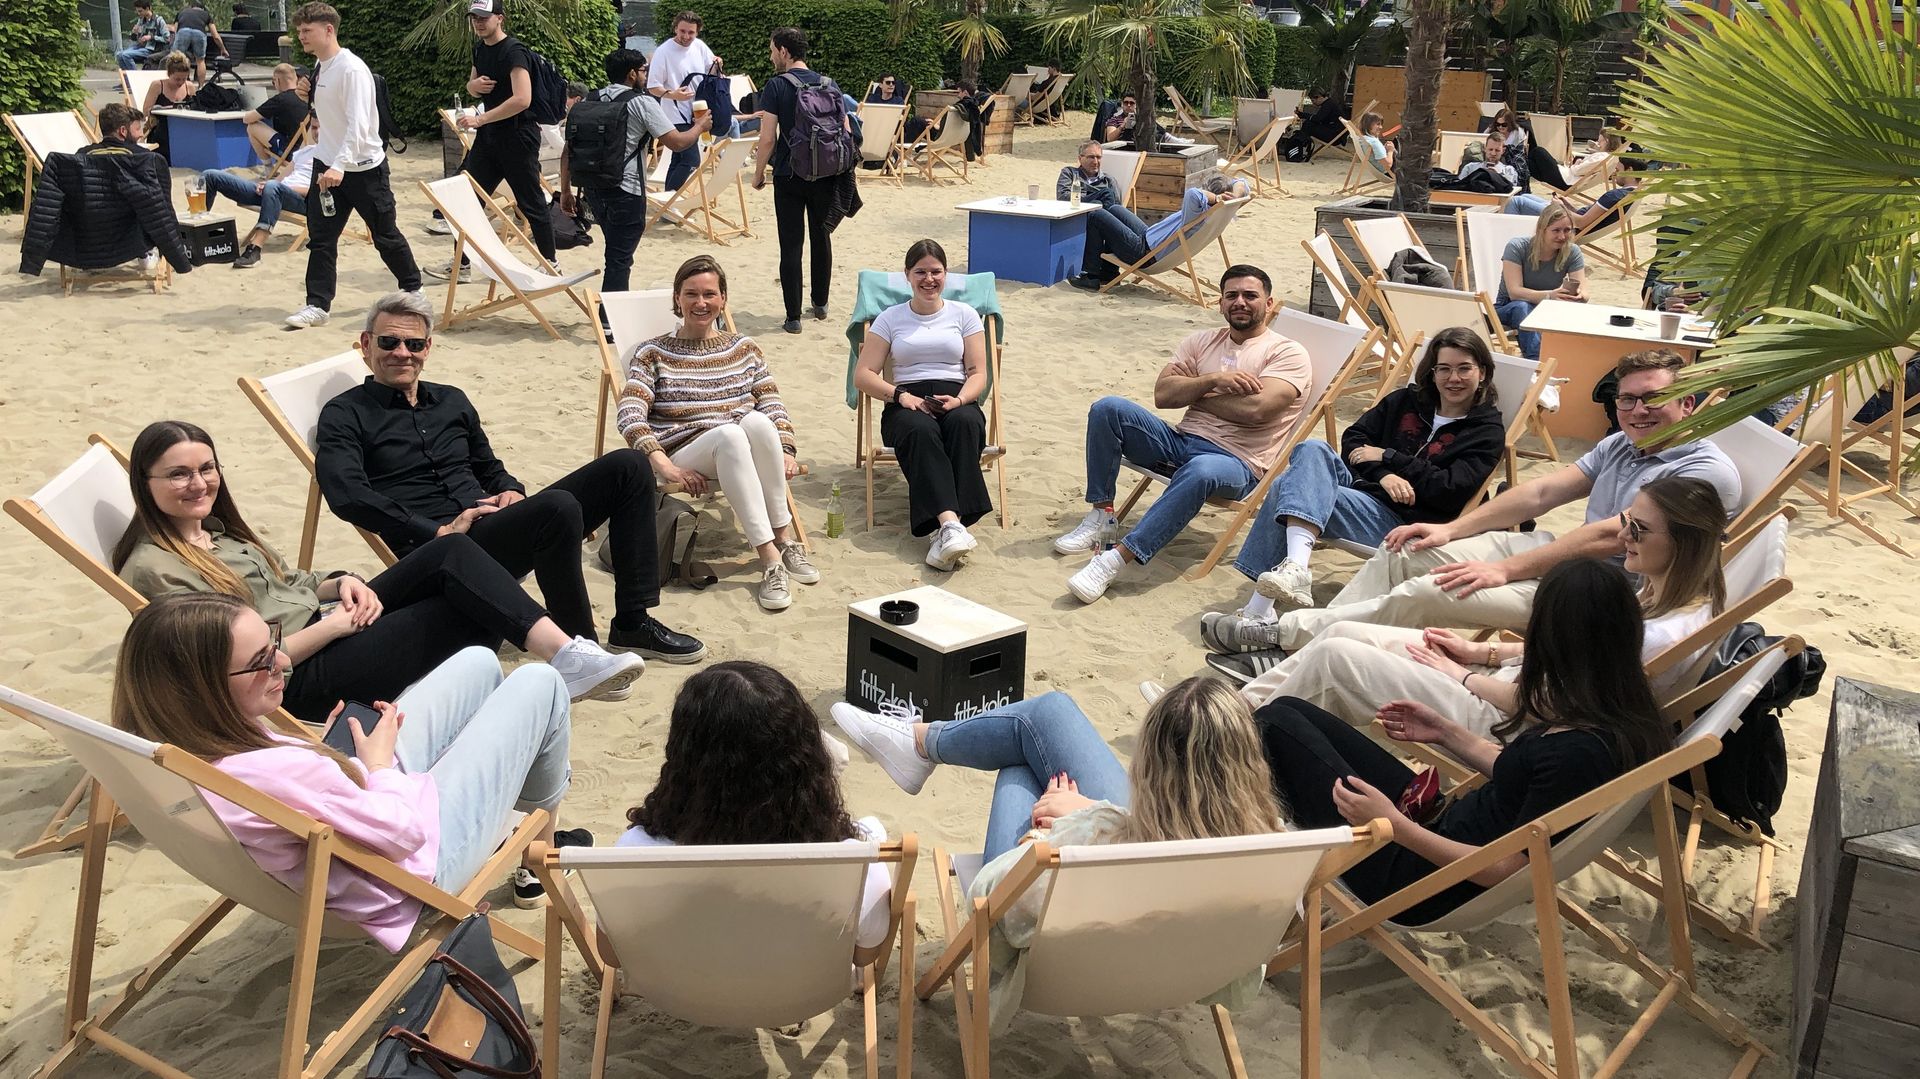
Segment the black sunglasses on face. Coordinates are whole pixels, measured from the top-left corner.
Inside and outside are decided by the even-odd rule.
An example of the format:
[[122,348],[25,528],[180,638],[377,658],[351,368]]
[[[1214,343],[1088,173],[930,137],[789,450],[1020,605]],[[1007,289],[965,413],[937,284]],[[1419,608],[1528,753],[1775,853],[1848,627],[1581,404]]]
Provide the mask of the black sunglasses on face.
[[404,342],[410,352],[423,352],[430,346],[430,338],[422,337],[403,337],[392,335],[379,335],[374,338],[376,344],[381,350],[392,351],[396,349]]
[[235,677],[256,674],[271,670],[276,666],[282,647],[283,636],[281,623],[277,620],[266,622],[270,632],[270,642],[262,658],[258,658],[250,665],[242,669],[229,672],[229,677]]

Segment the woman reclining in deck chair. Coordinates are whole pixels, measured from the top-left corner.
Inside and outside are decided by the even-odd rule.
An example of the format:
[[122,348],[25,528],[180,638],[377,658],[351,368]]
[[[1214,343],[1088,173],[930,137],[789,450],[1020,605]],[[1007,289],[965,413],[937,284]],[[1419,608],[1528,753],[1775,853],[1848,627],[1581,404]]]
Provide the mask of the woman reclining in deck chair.
[[[832,705],[831,716],[909,794],[917,793],[939,763],[998,772],[982,855],[986,863],[969,889],[971,898],[987,897],[1019,858],[1026,839],[1043,838],[1055,846],[1194,839],[1259,834],[1283,830],[1270,775],[1262,760],[1260,742],[1246,704],[1222,681],[1199,676],[1179,683],[1153,704],[1141,725],[1131,766],[1123,767],[1073,700],[1054,691],[973,717],[929,725],[908,710],[874,714],[845,703]],[[996,1021],[1017,1011],[1022,983],[1016,972],[1020,952],[1031,939],[1047,888],[1030,888],[1008,916],[995,923],[992,941],[992,1011]],[[1256,969],[1205,1000],[1237,1010],[1258,993],[1263,972]]]
[[[1661,715],[1641,664],[1643,629],[1641,608],[1624,574],[1608,563],[1584,559],[1563,563],[1547,573],[1533,604],[1511,717],[1490,731],[1492,741],[1419,701],[1394,700],[1379,715],[1389,738],[1436,745],[1490,781],[1457,797],[1440,798],[1436,772],[1417,772],[1346,721],[1297,698],[1277,697],[1254,714],[1286,817],[1295,827],[1316,828],[1386,818],[1393,826],[1394,843],[1342,874],[1343,883],[1364,903],[1375,902],[1474,852],[1487,843],[1658,756],[1672,746],[1673,728]],[[1440,917],[1524,867],[1525,855],[1515,854],[1406,911],[1395,920],[1416,926]]]
[[1186,188],[1180,210],[1149,226],[1120,202],[1117,194],[1111,195],[1104,206],[1086,215],[1087,222],[1081,273],[1068,281],[1074,287],[1096,291],[1120,274],[1122,269],[1101,257],[1109,253],[1129,264],[1136,262],[1173,235],[1177,229],[1184,229],[1212,206],[1224,201],[1250,196],[1251,186],[1249,179],[1216,176],[1208,181],[1206,188]]
[[[282,705],[290,664],[280,632],[238,599],[217,592],[166,596],[134,615],[118,656],[111,714],[114,727],[193,753],[229,775],[333,828],[423,880],[453,889],[464,887],[495,850],[513,809],[557,811],[569,784],[570,715],[566,683],[550,666],[526,664],[503,678],[496,654],[476,646],[458,652],[392,701],[372,701],[381,717],[369,728],[352,718],[353,759],[328,746],[273,731],[262,718]],[[395,953],[404,946],[422,909],[420,901],[351,867],[335,863],[328,878],[326,908]],[[304,877],[307,850],[304,838],[218,797],[208,797],[214,812],[264,872],[297,889]],[[513,873],[515,904],[529,909],[545,902],[544,889],[529,870],[522,866]],[[583,830],[555,833],[551,819],[539,838],[560,846],[591,846],[592,836]]]
[[291,567],[246,525],[227,486],[210,434],[190,423],[163,420],[147,426],[134,441],[128,468],[136,518],[113,551],[112,565],[134,589],[150,599],[177,592],[216,592],[236,597],[285,633],[286,652],[296,666],[286,681],[286,709],[304,722],[319,723],[342,701],[392,700],[459,650],[475,644],[491,649],[506,639],[560,669],[571,698],[623,699],[644,666],[638,656],[609,654],[592,641],[567,636],[502,566],[464,535],[443,536],[422,546],[368,581],[341,570],[325,576]]
[[793,425],[762,353],[752,339],[720,328],[727,302],[726,275],[714,258],[701,254],[681,264],[674,277],[672,306],[681,321],[678,331],[641,343],[627,360],[626,383],[620,397],[617,425],[631,447],[649,457],[656,476],[700,496],[717,479],[763,569],[756,600],[763,609],[776,612],[792,604],[788,580],[815,585],[821,578],[795,533],[787,496],[787,483],[799,473]]

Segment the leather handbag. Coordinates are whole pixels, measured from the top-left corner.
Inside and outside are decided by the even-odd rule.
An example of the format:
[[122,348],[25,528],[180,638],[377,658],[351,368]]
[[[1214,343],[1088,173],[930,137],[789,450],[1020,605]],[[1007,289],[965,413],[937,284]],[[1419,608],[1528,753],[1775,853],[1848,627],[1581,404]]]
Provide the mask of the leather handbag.
[[533,1079],[540,1074],[535,1042],[526,1024],[515,986],[496,950],[483,903],[477,913],[462,920],[448,936],[412,987],[400,998],[397,1017],[376,1044],[367,1073],[368,1079]]

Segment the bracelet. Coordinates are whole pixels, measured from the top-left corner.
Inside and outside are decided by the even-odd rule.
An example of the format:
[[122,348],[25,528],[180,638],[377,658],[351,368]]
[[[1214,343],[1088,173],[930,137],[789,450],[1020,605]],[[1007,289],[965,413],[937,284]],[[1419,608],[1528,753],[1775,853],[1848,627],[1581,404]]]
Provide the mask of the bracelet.
[[1488,656],[1487,665],[1490,667],[1495,667],[1499,665],[1497,654],[1497,647],[1495,643],[1490,641],[1488,647]]
[[[1463,674],[1460,680],[1460,683],[1463,689],[1467,689],[1467,682],[1475,672],[1469,670]],[[1472,692],[1469,688],[1467,692]]]
[[896,385],[890,399],[892,404],[900,405],[900,398],[904,392],[902,386]]

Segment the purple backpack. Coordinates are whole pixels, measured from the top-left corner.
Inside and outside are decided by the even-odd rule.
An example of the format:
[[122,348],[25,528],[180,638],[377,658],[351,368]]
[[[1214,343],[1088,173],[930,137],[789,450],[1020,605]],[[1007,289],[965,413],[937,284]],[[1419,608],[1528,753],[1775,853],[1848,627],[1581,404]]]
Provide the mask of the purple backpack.
[[840,176],[854,168],[858,151],[847,127],[847,115],[841,91],[831,79],[823,78],[818,84],[805,84],[790,72],[781,76],[791,82],[796,94],[795,121],[785,135],[789,166],[795,177],[808,181]]

